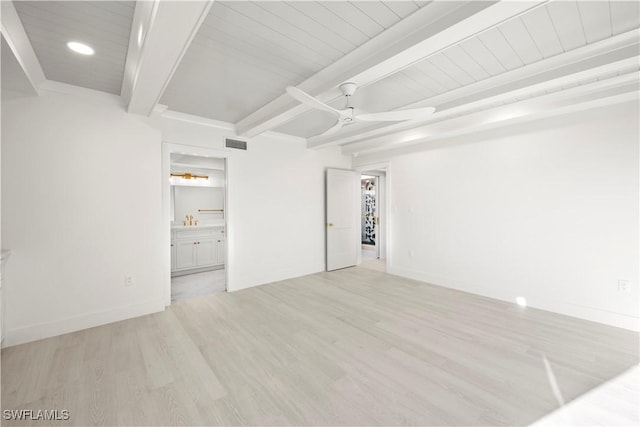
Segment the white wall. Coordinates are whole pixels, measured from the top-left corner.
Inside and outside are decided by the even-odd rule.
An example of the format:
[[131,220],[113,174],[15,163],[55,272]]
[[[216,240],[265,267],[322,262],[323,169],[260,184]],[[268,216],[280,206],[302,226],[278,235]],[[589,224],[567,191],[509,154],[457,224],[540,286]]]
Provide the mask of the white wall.
[[[13,249],[11,261],[7,266],[7,345],[27,341],[163,309],[162,291],[158,285],[161,277],[161,189],[160,185],[161,133],[126,113],[116,97],[101,96],[95,98],[47,92],[42,96],[2,100],[2,246]],[[134,276],[135,286],[125,287],[125,275]]]
[[[635,102],[531,124],[478,142],[455,145],[393,158],[390,164],[392,207],[391,230],[391,273],[508,301],[523,295],[531,306],[637,330],[640,312],[638,304],[639,138],[638,107]],[[633,289],[631,295],[617,292],[617,279],[630,279]]]
[[[339,148],[334,147],[322,150],[307,150],[305,140],[268,133],[249,140],[247,151],[223,149],[225,136],[234,136],[231,130],[218,127],[214,121],[188,122],[157,116],[151,120],[162,130],[164,142],[172,144],[182,144],[216,150],[227,158],[228,202],[226,214],[228,227],[228,289],[232,291],[271,282],[313,273],[325,270],[324,174],[327,167],[348,168],[352,165],[350,158],[341,154]],[[165,269],[168,277],[170,268],[167,264]]]
[[237,226],[231,231],[234,241],[234,248],[242,257],[235,257],[235,264],[230,279],[231,289],[237,289],[312,273],[325,270],[325,206],[324,201],[325,171],[326,167],[349,168],[351,159],[341,155],[337,149],[317,151],[307,149],[305,143],[284,141],[273,142],[266,144],[258,139],[251,144],[249,154],[242,163],[234,164],[234,159],[230,159],[229,177],[231,202],[229,207]]
[[[326,167],[350,167],[350,159],[340,154],[339,149],[307,150],[302,140],[269,135],[250,140],[248,152],[224,150],[222,135],[234,136],[232,132],[192,121],[173,120],[158,116],[148,119],[127,114],[118,98],[72,87],[74,94],[46,91],[43,96],[2,100],[2,246],[14,251],[7,269],[7,346],[161,310],[166,300],[165,288],[170,274],[169,237],[169,198],[163,195],[162,185],[169,182],[162,175],[162,141],[199,146],[217,150],[228,159],[229,200],[228,261],[230,291],[324,270],[324,171]],[[133,275],[135,286],[124,287],[125,275]]]
[[219,221],[224,218],[223,213],[215,212],[210,213],[204,212],[198,212],[199,209],[224,209],[224,188],[220,187],[178,186],[173,186],[174,196],[175,221],[179,223],[185,219],[185,215],[190,214],[202,224],[215,220]]

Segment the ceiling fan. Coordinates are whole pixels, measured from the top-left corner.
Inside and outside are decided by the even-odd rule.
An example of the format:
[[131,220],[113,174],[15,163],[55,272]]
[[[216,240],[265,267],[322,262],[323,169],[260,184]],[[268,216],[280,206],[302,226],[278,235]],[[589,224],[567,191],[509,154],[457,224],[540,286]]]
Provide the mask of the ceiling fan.
[[357,86],[355,83],[347,82],[340,85],[339,88],[347,100],[346,108],[340,110],[332,107],[314,97],[299,89],[291,86],[286,89],[288,94],[300,102],[313,108],[331,113],[337,116],[338,121],[333,126],[323,133],[316,136],[325,136],[335,133],[343,127],[358,121],[376,122],[381,121],[402,121],[423,118],[431,114],[435,111],[435,107],[426,107],[413,109],[373,113],[367,113],[363,111],[355,109],[350,103],[350,97],[355,93]]

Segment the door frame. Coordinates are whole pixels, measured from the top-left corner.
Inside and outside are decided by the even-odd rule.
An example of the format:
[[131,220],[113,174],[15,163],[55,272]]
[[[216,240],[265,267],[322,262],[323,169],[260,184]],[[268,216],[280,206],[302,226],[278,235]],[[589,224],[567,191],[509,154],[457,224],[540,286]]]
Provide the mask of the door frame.
[[230,259],[230,240],[233,236],[232,229],[233,223],[230,208],[229,210],[230,192],[229,172],[230,164],[230,153],[221,149],[217,149],[163,142],[162,147],[162,210],[163,226],[162,239],[166,248],[163,259],[162,284],[164,304],[166,308],[171,305],[171,196],[171,187],[169,178],[171,163],[171,154],[175,153],[196,156],[224,159],[225,166],[224,175],[224,197],[225,243],[224,247],[225,259],[225,290],[229,289],[230,270],[233,264]]
[[[387,271],[391,263],[391,241],[390,237],[391,227],[391,201],[392,197],[390,189],[391,187],[391,169],[390,162],[380,162],[371,164],[359,165],[353,169],[362,174],[374,170],[385,170],[384,199],[384,210],[378,210],[380,221],[384,230],[383,241],[384,239],[384,257],[387,264]],[[375,196],[378,197],[379,193]],[[361,255],[361,250],[359,252]]]

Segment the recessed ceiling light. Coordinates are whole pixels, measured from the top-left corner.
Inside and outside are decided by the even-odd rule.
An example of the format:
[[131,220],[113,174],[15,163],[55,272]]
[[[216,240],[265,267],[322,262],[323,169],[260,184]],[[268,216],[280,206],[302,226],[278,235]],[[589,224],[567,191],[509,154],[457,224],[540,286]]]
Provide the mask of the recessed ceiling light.
[[77,53],[84,55],[93,55],[94,53],[94,49],[87,45],[82,43],[76,42],[68,42],[67,45],[68,48]]

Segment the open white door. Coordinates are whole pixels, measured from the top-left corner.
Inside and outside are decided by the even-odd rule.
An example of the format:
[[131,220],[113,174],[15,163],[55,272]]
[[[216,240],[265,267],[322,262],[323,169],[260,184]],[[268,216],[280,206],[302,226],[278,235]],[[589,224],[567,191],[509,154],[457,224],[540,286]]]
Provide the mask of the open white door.
[[337,169],[327,169],[326,178],[326,236],[327,258],[326,270],[330,271],[356,265],[358,261],[360,238],[360,173],[354,171]]

